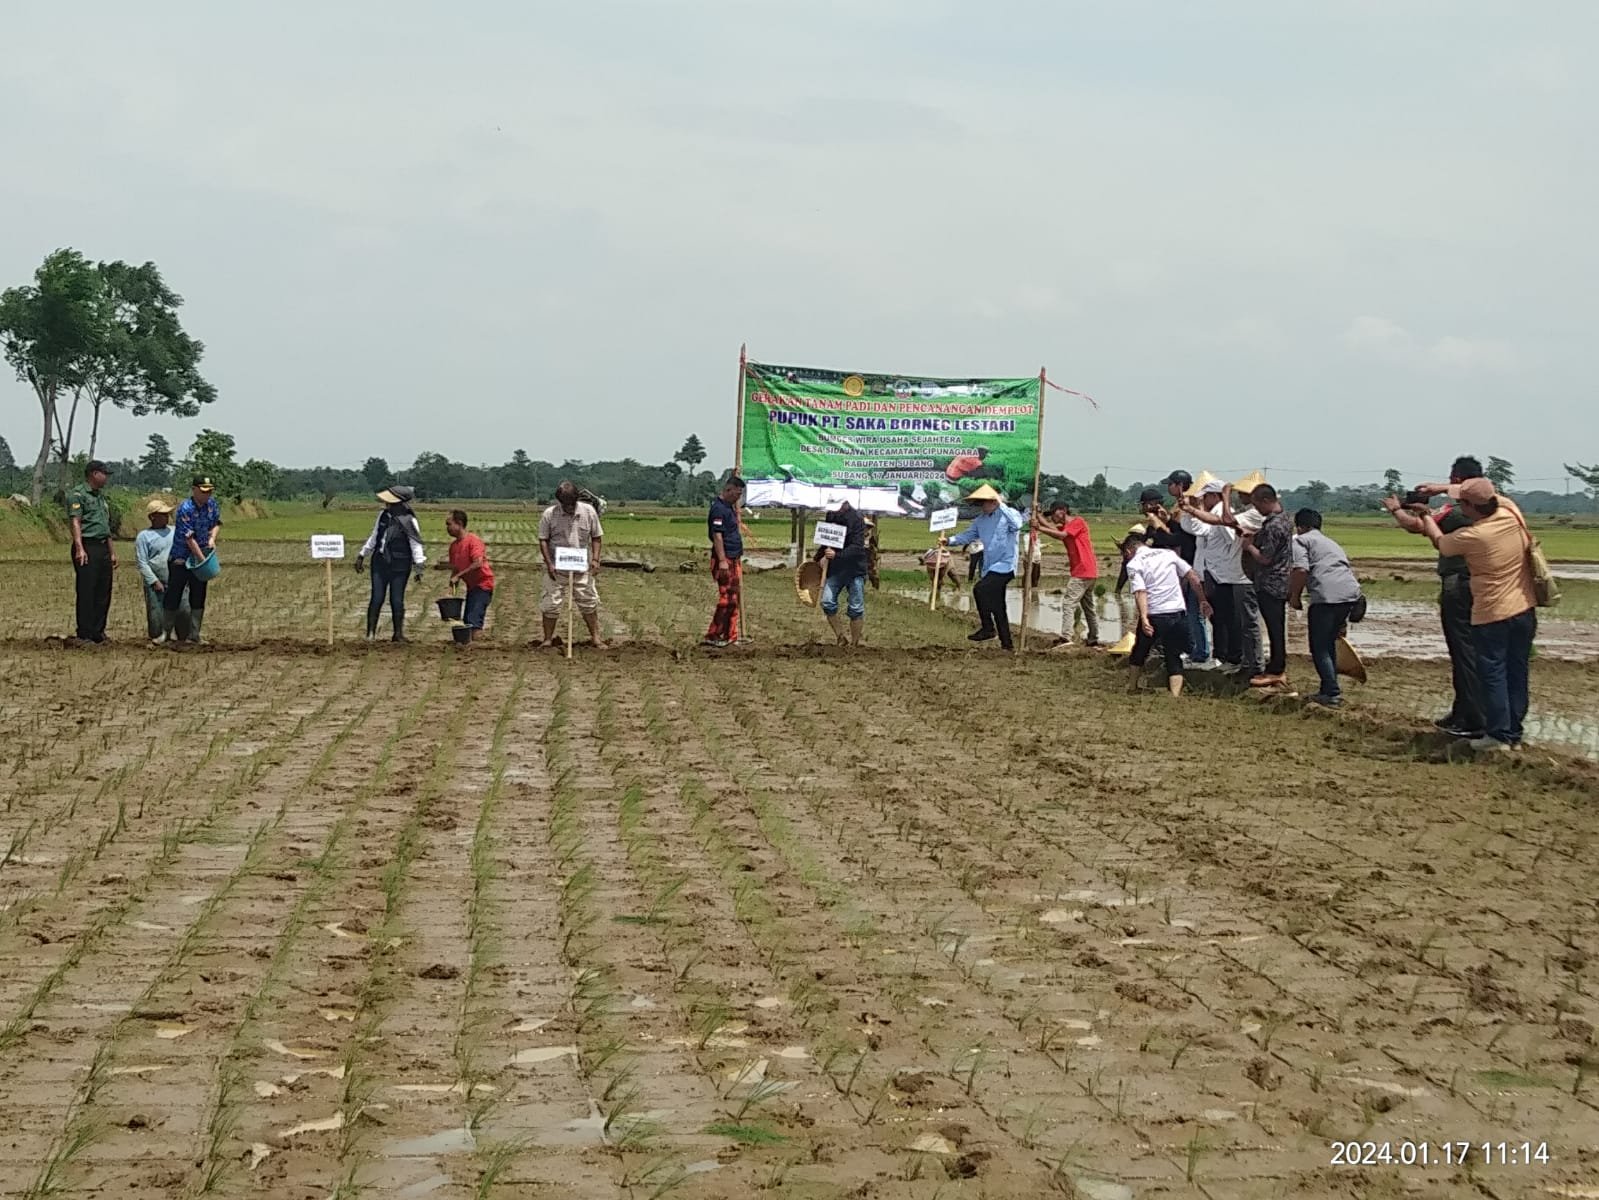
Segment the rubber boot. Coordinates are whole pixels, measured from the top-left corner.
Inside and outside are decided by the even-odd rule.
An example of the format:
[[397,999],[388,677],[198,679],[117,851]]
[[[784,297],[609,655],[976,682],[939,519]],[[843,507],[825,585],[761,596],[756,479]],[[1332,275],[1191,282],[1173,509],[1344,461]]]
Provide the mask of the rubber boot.
[[864,618],[852,618],[849,623],[851,646],[859,647],[862,643],[864,636]]
[[402,643],[409,641],[404,634],[404,617],[402,613],[393,617],[393,630],[392,641]]
[[190,615],[190,630],[188,640],[190,644],[201,644],[201,639],[204,609],[192,608]]
[[837,643],[842,646],[848,644],[848,637],[840,616],[836,613],[824,614],[835,636]]

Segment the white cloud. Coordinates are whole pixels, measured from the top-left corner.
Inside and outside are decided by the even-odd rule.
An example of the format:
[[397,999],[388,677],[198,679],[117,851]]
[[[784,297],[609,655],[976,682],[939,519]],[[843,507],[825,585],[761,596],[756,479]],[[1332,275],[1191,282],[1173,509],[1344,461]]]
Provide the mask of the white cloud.
[[1397,322],[1379,316],[1363,315],[1353,319],[1339,340],[1353,353],[1439,374],[1503,373],[1516,369],[1519,355],[1507,340],[1492,338],[1470,338],[1446,334],[1430,342],[1419,340]]

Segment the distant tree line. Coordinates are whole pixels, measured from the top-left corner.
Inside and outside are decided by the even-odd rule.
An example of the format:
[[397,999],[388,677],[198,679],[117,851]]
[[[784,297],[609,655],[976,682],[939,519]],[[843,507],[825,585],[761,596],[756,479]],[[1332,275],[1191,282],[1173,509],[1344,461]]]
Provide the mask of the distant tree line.
[[[393,483],[408,483],[422,500],[477,499],[548,501],[558,483],[567,479],[613,501],[696,507],[709,501],[718,486],[717,474],[699,469],[707,456],[699,437],[690,434],[671,461],[654,466],[631,459],[589,462],[568,459],[558,463],[533,458],[520,448],[500,466],[463,464],[436,452],[424,451],[410,465],[391,466],[383,457],[370,457],[359,467],[284,467],[256,457],[239,461],[233,435],[203,428],[181,459],[164,436],[151,433],[141,456],[107,461],[113,470],[113,485],[138,490],[186,491],[193,474],[209,475],[224,498],[236,501],[247,498],[274,501],[311,498],[330,503],[339,496],[367,495]],[[31,474],[16,463],[8,444],[0,437],[0,491],[29,491]],[[88,456],[79,452],[67,465],[66,480],[80,479]],[[58,482],[50,497],[59,501],[62,492]]]

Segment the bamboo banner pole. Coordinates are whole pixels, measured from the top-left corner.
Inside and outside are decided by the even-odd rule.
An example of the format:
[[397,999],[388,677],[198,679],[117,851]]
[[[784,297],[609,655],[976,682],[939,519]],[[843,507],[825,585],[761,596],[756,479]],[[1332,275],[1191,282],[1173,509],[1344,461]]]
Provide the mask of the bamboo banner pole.
[[327,603],[327,643],[332,646],[334,639],[334,617],[332,559],[324,559]]
[[[742,343],[740,347],[736,404],[736,425],[734,455],[734,473],[742,476],[742,448],[744,425],[747,359],[747,343]],[[745,604],[741,577],[738,590],[737,611],[739,639],[746,638],[748,627],[748,612]],[[735,520],[742,526],[742,516],[735,511]],[[742,560],[739,567],[742,577]]]
[[946,542],[944,536],[940,535],[935,553],[935,571],[932,582],[929,607],[931,611],[936,611],[939,595]]
[[[1030,525],[1025,558],[1022,568],[1024,572],[1023,605],[1021,617],[1020,648],[1024,653],[1027,648],[1028,624],[1033,594],[1031,571],[1033,553],[1037,543],[1037,530]],[[1032,493],[1032,514],[1036,516],[1040,502],[1040,491],[1045,410],[1046,368],[1041,366],[1038,377],[1038,447]]]
[[747,343],[740,346],[736,402],[736,423],[734,453],[734,474],[742,474],[742,446],[744,427],[745,389],[747,358]]

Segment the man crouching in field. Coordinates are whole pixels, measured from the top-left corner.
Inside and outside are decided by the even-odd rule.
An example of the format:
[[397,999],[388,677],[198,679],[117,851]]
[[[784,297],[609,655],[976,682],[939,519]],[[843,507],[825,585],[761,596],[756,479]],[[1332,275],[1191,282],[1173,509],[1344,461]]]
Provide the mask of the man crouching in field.
[[470,630],[470,638],[474,642],[483,631],[487,612],[493,597],[495,578],[488,561],[486,547],[481,538],[467,531],[468,517],[464,510],[451,510],[445,522],[446,531],[452,539],[446,561],[438,564],[438,569],[450,569],[450,584],[464,583],[466,590],[461,619]]

